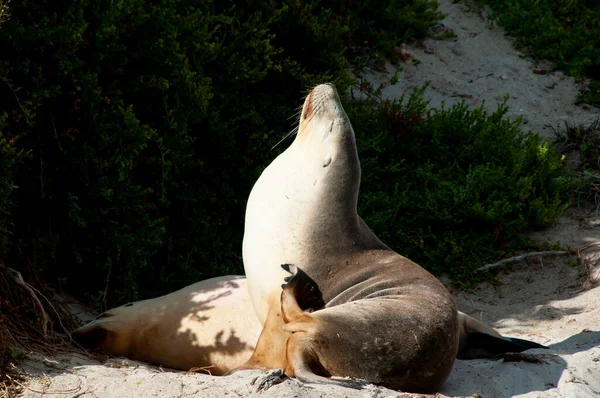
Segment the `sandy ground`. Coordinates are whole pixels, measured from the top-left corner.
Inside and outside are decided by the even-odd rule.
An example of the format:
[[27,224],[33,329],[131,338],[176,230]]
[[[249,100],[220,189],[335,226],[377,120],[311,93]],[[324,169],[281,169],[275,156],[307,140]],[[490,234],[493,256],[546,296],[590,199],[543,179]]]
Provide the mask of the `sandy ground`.
[[[496,327],[503,334],[532,340],[550,346],[549,350],[530,350],[539,363],[484,360],[457,361],[453,371],[440,392],[448,396],[473,396],[478,393],[483,398],[524,397],[600,397],[600,287],[584,290],[582,286],[588,275],[579,268],[570,266],[573,257],[533,260],[513,265],[511,270],[502,271],[499,280],[500,284],[484,284],[473,294],[457,292],[456,297],[461,310]],[[63,355],[51,358],[35,356],[24,365],[30,377],[28,387],[21,397],[41,397],[40,391],[67,397],[183,397],[187,396],[216,397],[235,396],[290,397],[399,397],[399,392],[375,387],[363,391],[331,386],[304,385],[287,378],[263,392],[257,389],[265,373],[258,371],[245,371],[226,377],[215,377],[163,369],[124,359],[111,359],[103,363],[81,356]],[[600,277],[600,270],[595,267],[596,277]]]
[[[526,397],[600,397],[600,286],[589,282],[592,277],[600,278],[599,264],[600,254],[592,252],[584,256],[588,265],[574,266],[574,256],[533,259],[517,263],[501,273],[496,284],[484,283],[474,293],[455,292],[461,310],[496,327],[502,334],[529,339],[547,345],[551,349],[528,351],[538,363],[491,360],[457,361],[451,375],[440,392],[448,396],[472,396],[476,393],[485,398]],[[501,29],[489,29],[486,14],[469,12],[465,6],[442,0],[440,9],[449,15],[441,24],[457,34],[456,40],[426,40],[421,44],[407,48],[408,54],[422,62],[417,64],[407,63],[399,76],[401,82],[384,90],[384,96],[397,97],[426,81],[432,81],[427,94],[433,108],[465,100],[469,105],[478,106],[483,99],[492,111],[507,92],[511,94],[509,116],[523,115],[528,127],[550,138],[555,127],[564,122],[588,123],[598,116],[598,109],[574,105],[577,87],[573,80],[558,73],[542,75],[533,72],[547,67],[522,57]],[[266,373],[258,371],[241,372],[228,377],[212,377],[208,375],[171,371],[123,359],[112,359],[103,363],[78,355],[61,355],[50,358],[32,355],[21,367],[30,376],[21,397],[57,396],[64,397],[216,397],[237,396],[286,397],[401,397],[398,392],[376,387],[358,390],[329,386],[304,385],[288,378],[263,391],[257,391]],[[530,235],[535,239],[561,243],[572,248],[600,240],[600,218],[592,211],[572,210],[553,227]],[[375,81],[382,76],[370,76]]]
[[[490,25],[487,11],[469,12],[465,5],[447,0],[438,0],[441,9],[447,16],[436,29],[440,33],[451,30],[457,38],[446,40],[425,40],[417,46],[407,46],[404,67],[398,75],[398,83],[382,90],[385,98],[398,98],[403,94],[408,95],[415,88],[421,87],[425,81],[431,82],[424,98],[431,99],[430,106],[441,109],[442,103],[447,107],[464,100],[469,106],[478,107],[484,99],[486,109],[494,111],[506,94],[510,94],[508,115],[512,117],[523,116],[524,128],[538,131],[543,137],[552,138],[554,134],[553,128],[564,127],[564,123],[589,124],[600,115],[598,108],[574,105],[579,86],[572,78],[567,77],[561,72],[544,73],[551,70],[552,64],[548,62],[534,62],[522,52],[515,49],[514,40],[506,36],[503,29]],[[394,73],[395,67],[387,65],[388,74],[365,76],[375,85]]]

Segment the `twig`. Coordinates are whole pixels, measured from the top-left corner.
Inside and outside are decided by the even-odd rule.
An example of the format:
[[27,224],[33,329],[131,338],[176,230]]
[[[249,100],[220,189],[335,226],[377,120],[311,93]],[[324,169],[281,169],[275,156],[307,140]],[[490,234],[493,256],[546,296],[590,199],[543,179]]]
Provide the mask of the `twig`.
[[580,265],[584,268],[585,274],[585,280],[581,283],[580,291],[585,291],[595,287],[598,281],[598,278],[594,276],[592,272],[593,264],[591,260],[587,259],[580,259]]
[[112,261],[109,261],[108,268],[108,273],[107,275],[105,289],[102,296],[102,304],[105,309],[106,305],[106,299],[110,281],[112,266]]
[[55,125],[53,114],[51,112],[51,119],[54,132],[55,138],[56,140],[60,151],[63,152],[63,149],[60,142]]
[[524,259],[530,257],[548,255],[562,255],[577,254],[573,251],[569,250],[563,251],[546,251],[526,253],[521,255],[511,257],[492,264],[487,264],[474,270],[474,272],[480,272],[485,271],[489,269],[497,267],[507,263]]
[[480,272],[488,270],[492,268],[498,267],[502,265],[507,263],[524,259],[529,257],[549,255],[575,255],[579,258],[582,252],[586,250],[591,248],[600,247],[600,242],[596,242],[594,243],[590,243],[572,250],[554,251],[550,251],[532,252],[523,254],[516,256],[511,257],[500,261],[496,263],[490,264],[485,265],[474,270],[474,272]]
[[44,296],[41,292],[33,287],[30,287],[35,291],[39,294],[39,295],[45,299],[45,300],[55,313],[58,321],[63,330],[69,338],[72,343],[73,340],[71,334],[62,322],[62,319],[59,313],[56,309],[52,304],[48,298]]
[[209,369],[214,367],[214,365],[208,365],[210,366],[198,367],[194,367],[190,368],[187,372],[184,373],[196,373],[200,371],[204,371],[205,372],[209,375],[212,376],[212,374]]
[[431,394],[411,393],[400,392],[399,394],[394,397],[397,398],[471,398],[469,397],[478,398],[483,398],[478,394],[474,394],[470,396],[461,396],[457,397],[444,395],[440,393]]
[[42,324],[42,328],[44,336],[47,336],[48,327],[49,319],[44,309],[43,305],[35,293],[33,287],[26,283],[23,278],[20,272],[17,271],[0,263],[0,267],[6,270],[11,273],[15,282],[21,286],[29,292],[36,305],[39,308],[43,322]]
[[12,92],[21,110],[22,111],[27,123],[29,126],[33,126],[32,122],[30,120],[28,115],[26,111],[22,105],[15,91],[10,84],[8,79],[4,77],[0,77],[0,80],[4,82],[9,88]]

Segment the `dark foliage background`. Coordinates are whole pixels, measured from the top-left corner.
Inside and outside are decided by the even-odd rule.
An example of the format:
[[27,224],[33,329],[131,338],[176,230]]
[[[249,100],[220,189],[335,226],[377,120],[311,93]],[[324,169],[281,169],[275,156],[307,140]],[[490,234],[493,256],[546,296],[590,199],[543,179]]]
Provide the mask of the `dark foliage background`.
[[[290,128],[303,95],[312,85],[331,80],[342,94],[354,83],[346,67],[391,55],[396,44],[421,36],[441,17],[433,0],[402,0],[355,2],[246,1],[244,8],[232,1],[165,0],[157,1],[131,0],[118,2],[27,0],[11,4],[11,18],[0,27],[0,257],[15,270],[36,268],[49,283],[101,307],[110,307],[131,300],[162,294],[198,280],[222,274],[243,272],[240,252],[246,198],[258,174],[287,144],[269,150]],[[560,157],[533,136],[524,136],[516,123],[505,121],[503,108],[491,115],[461,106],[446,110],[428,110],[418,92],[413,98],[389,104],[376,99],[350,100],[345,105],[357,132],[363,168],[360,211],[377,234],[392,247],[436,272],[446,270],[461,279],[474,267],[523,244],[518,231],[551,223],[566,207],[573,181],[563,173]]]

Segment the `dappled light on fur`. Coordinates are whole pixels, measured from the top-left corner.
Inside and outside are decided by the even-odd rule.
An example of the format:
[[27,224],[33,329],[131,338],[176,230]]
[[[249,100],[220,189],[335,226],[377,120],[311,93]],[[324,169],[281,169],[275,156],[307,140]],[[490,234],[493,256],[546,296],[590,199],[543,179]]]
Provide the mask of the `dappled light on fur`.
[[[238,277],[219,277],[197,283],[167,295],[134,303],[107,311],[108,317],[100,317],[90,323],[75,331],[75,337],[88,344],[106,352],[163,366],[184,370],[193,368],[206,369],[212,374],[220,375],[242,360],[240,356],[250,355],[259,332],[260,326],[256,319],[247,297],[245,279]],[[84,338],[94,331],[105,329],[109,333],[105,339]]]

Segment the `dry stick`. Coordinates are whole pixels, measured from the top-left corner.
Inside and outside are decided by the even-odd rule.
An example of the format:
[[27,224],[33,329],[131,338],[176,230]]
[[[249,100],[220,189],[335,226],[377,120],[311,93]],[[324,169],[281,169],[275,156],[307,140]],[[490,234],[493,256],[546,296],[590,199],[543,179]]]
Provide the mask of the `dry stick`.
[[45,299],[45,300],[55,313],[59,323],[63,330],[72,342],[73,342],[73,340],[70,333],[64,325],[63,325],[61,316],[60,315],[56,309],[52,304],[48,298],[43,295],[40,291],[36,289],[32,286],[31,288],[36,292],[42,297]]
[[493,268],[500,266],[507,263],[524,259],[530,257],[548,255],[561,255],[576,254],[574,251],[569,250],[565,251],[546,251],[526,253],[521,255],[511,257],[492,264],[487,264],[474,270],[476,272],[481,272]]
[[212,376],[212,374],[209,369],[214,367],[214,365],[208,365],[210,366],[198,367],[193,367],[188,370],[189,371],[183,372],[187,374],[192,373],[196,373],[200,371],[208,372],[206,373],[211,376]]
[[530,257],[548,255],[575,255],[579,258],[582,251],[592,248],[596,247],[600,247],[600,242],[596,242],[594,243],[590,243],[572,250],[556,251],[547,251],[535,252],[527,253],[502,260],[496,263],[490,264],[485,265],[474,270],[474,272],[480,272],[488,270],[492,268],[498,267],[502,265],[507,263],[524,259]]
[[42,328],[44,336],[47,336],[47,331],[49,319],[44,309],[43,305],[35,293],[32,286],[25,282],[20,272],[19,272],[0,263],[0,267],[5,269],[12,274],[14,281],[28,291],[39,309],[41,313],[43,320]]

